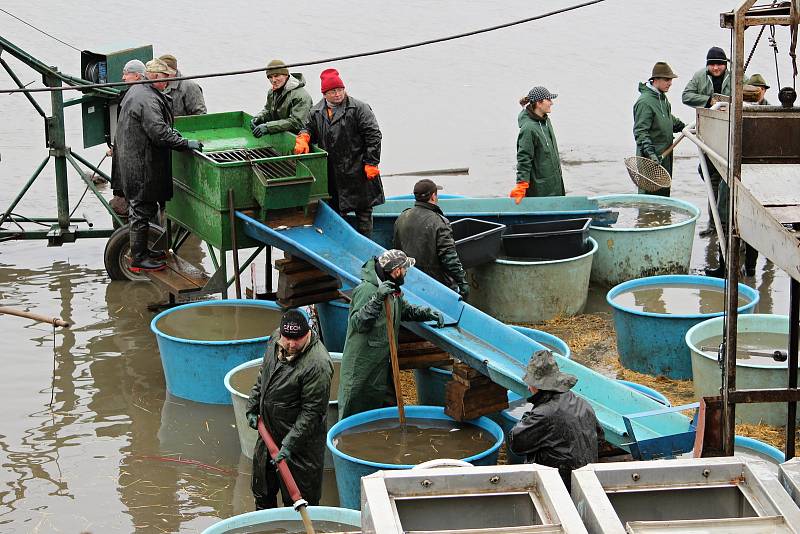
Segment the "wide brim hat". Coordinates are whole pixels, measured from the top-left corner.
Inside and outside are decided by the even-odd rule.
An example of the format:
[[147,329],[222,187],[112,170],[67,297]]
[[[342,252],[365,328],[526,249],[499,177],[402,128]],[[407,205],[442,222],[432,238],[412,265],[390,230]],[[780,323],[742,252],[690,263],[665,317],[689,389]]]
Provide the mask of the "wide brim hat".
[[674,79],[678,77],[671,68],[669,64],[665,62],[658,62],[654,64],[650,78],[651,79],[656,79],[660,78],[667,79]]
[[577,383],[577,378],[573,375],[561,372],[552,353],[548,350],[539,350],[532,355],[523,378],[526,384],[540,390],[560,392],[561,393],[568,391]]
[[746,83],[751,86],[762,87],[766,89],[770,88],[761,74],[753,74],[747,81]]

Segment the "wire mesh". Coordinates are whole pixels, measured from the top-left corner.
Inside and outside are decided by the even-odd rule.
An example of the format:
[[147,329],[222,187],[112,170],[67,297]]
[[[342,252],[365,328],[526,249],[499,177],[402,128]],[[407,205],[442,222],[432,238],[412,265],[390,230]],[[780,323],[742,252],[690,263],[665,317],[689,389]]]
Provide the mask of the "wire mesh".
[[624,161],[630,177],[634,184],[642,190],[648,192],[654,192],[663,188],[669,188],[671,185],[671,177],[665,168],[651,159],[639,156],[627,157]]

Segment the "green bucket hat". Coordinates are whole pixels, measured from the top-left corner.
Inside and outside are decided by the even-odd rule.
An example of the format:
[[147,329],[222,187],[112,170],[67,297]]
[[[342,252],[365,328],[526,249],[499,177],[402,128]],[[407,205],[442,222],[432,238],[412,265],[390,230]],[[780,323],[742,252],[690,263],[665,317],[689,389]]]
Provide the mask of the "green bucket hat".
[[746,84],[758,87],[762,87],[766,89],[770,88],[761,74],[754,74],[747,80]]
[[266,75],[278,74],[289,75],[289,71],[285,64],[282,60],[278,59],[274,59],[269,62],[267,66]]
[[678,77],[673,71],[669,65],[665,62],[657,62],[653,67],[650,79],[662,78],[669,79],[673,79]]
[[534,387],[540,390],[553,391],[562,393],[571,389],[577,383],[577,377],[560,371],[553,355],[549,350],[539,350],[534,353],[529,362],[523,379],[527,385]]

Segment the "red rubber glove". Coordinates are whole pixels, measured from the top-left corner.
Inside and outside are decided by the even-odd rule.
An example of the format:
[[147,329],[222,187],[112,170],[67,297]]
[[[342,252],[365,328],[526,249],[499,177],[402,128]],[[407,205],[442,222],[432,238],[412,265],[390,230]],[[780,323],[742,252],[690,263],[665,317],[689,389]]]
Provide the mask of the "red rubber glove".
[[526,196],[526,192],[529,186],[527,182],[522,181],[517,183],[510,193],[510,197],[515,199],[515,203],[519,204],[524,197]]
[[380,172],[378,166],[368,165],[370,164],[364,164],[364,170],[368,179],[368,180],[372,180],[376,177],[380,176]]
[[309,146],[310,140],[310,135],[305,132],[298,134],[296,138],[296,143],[293,151],[295,155],[303,154],[307,154],[310,150]]

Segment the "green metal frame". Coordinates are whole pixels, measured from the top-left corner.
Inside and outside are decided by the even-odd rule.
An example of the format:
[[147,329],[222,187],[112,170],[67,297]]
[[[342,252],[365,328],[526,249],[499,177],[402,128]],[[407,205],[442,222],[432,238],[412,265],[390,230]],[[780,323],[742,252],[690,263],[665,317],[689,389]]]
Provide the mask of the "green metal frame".
[[[109,182],[111,178],[66,145],[64,122],[64,108],[90,99],[116,100],[121,93],[116,89],[102,88],[89,90],[80,98],[65,102],[61,91],[52,91],[50,116],[28,93],[24,93],[29,102],[45,121],[45,136],[48,153],[6,209],[0,215],[0,241],[15,239],[47,239],[49,246],[57,246],[83,238],[105,238],[113,233],[114,228],[96,228],[83,217],[70,217],[67,163],[75,168],[82,180],[102,204],[115,221],[123,223],[81,168],[80,163]],[[15,214],[14,210],[52,158],[54,163],[57,210],[57,217],[25,216]],[[20,79],[1,54],[6,52],[30,68],[42,75],[44,85],[48,87],[60,87],[64,83],[73,86],[85,85],[92,82],[61,73],[57,68],[49,66],[0,36],[0,64],[19,88],[24,87]],[[23,224],[45,225],[53,222],[47,230],[24,228]],[[78,223],[89,223],[89,229],[78,229]],[[2,225],[12,223],[17,229],[5,229]]]

